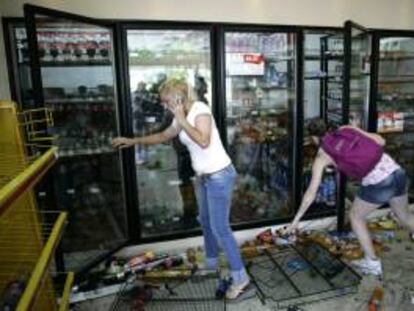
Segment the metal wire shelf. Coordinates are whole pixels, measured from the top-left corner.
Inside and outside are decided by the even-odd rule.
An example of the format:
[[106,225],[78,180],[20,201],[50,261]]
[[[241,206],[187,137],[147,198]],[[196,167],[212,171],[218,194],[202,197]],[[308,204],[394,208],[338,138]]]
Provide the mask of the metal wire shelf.
[[[205,275],[192,274],[180,277],[158,278],[146,278],[137,281],[139,285],[137,287],[127,281],[116,296],[111,307],[111,311],[122,310],[157,310],[198,311],[212,310],[210,311],[226,311],[226,301],[222,299],[217,299],[215,294],[219,279],[218,273],[210,273]],[[143,305],[143,291],[146,291],[147,301]],[[176,274],[179,274],[179,269]]]
[[324,249],[317,245],[303,245],[299,244],[295,246],[292,245],[277,249],[265,250],[264,255],[250,260],[247,264],[247,270],[253,282],[257,287],[257,292],[259,297],[263,303],[275,304],[279,308],[284,308],[292,304],[304,304],[327,299],[348,294],[356,291],[360,281],[360,276],[339,259],[334,257]]

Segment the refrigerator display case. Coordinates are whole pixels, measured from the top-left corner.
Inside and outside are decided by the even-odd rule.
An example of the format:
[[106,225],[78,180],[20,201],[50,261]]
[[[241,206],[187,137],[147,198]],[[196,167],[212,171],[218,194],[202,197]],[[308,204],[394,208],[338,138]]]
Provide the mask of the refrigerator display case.
[[[211,28],[187,25],[183,27],[176,24],[161,27],[142,26],[136,24],[123,26],[123,34],[126,43],[127,59],[127,100],[130,104],[133,136],[142,136],[161,131],[170,125],[173,119],[172,113],[161,106],[159,87],[168,78],[184,79],[194,90],[196,99],[203,102],[212,107],[212,77]],[[138,204],[139,224],[137,225],[141,239],[148,239],[155,236],[172,235],[200,228],[197,220],[198,210],[193,183],[195,174],[192,169],[190,156],[186,148],[177,137],[168,143],[150,146],[136,146],[134,155],[137,186]]]
[[[313,143],[306,131],[306,127],[310,120],[314,118],[324,118],[329,124],[337,125],[342,123],[342,96],[343,44],[343,32],[339,30],[324,31],[320,30],[309,30],[304,32],[304,98],[303,102],[304,108],[303,156],[302,183],[302,187],[301,196],[306,191],[311,179],[312,164],[316,154],[318,146]],[[321,184],[319,188],[314,202],[309,209],[307,216],[318,216],[335,214],[338,199],[337,194],[337,184],[336,173],[333,168],[327,168],[324,173]]]
[[[83,255],[82,261],[87,262],[109,252],[126,241],[141,242],[175,238],[199,233],[196,202],[192,181],[194,177],[188,152],[177,140],[157,146],[140,147],[119,152],[110,148],[109,140],[118,135],[141,136],[161,130],[170,124],[172,116],[160,106],[158,87],[169,76],[182,78],[195,88],[197,99],[206,102],[212,109],[222,138],[239,174],[234,193],[231,220],[236,229],[290,221],[310,179],[310,164],[316,149],[307,145],[308,138],[303,129],[310,118],[319,116],[336,125],[351,123],[372,131],[377,129],[386,136],[399,137],[385,148],[412,174],[410,121],[411,35],[390,35],[380,31],[370,31],[352,22],[346,22],[344,35],[341,29],[303,27],[173,22],[118,22],[100,21],[27,5],[26,12],[29,32],[26,40],[21,24],[5,26],[10,71],[17,101],[29,106],[44,104],[53,110],[56,123],[52,133],[58,137],[60,158],[51,178],[54,198],[48,199],[50,188],[46,187],[41,196],[44,202],[61,202],[62,208],[69,211],[70,224],[63,246],[68,268],[78,267],[73,257]],[[343,213],[342,191],[345,183],[338,184],[333,171],[326,171],[316,202],[308,215],[316,217],[332,213],[337,208],[338,215]],[[29,64],[32,70],[33,86],[26,74]]]
[[34,94],[36,105],[48,107],[53,112],[55,123],[49,134],[55,135],[59,151],[59,160],[54,170],[52,179],[54,200],[57,208],[67,211],[69,215],[69,224],[62,245],[66,269],[78,271],[86,265],[123,244],[127,238],[125,199],[120,154],[110,146],[110,140],[119,134],[113,39],[112,29],[93,20],[33,6],[25,5],[25,14],[28,32]]
[[3,18],[3,28],[5,41],[6,53],[8,61],[8,67],[10,83],[10,90],[12,99],[20,105],[28,109],[34,107],[33,93],[31,79],[29,56],[29,51],[27,35],[24,20],[23,18]]
[[297,58],[297,33],[273,29],[243,30],[227,28],[222,32],[223,48],[222,54],[224,83],[222,87],[225,92],[224,96],[225,136],[228,151],[238,172],[238,176],[233,196],[231,218],[232,224],[251,223],[290,218],[296,209],[292,203],[293,151],[292,132],[293,126],[293,110],[297,102],[296,96]]
[[376,117],[372,121],[377,132],[383,136],[386,140],[385,150],[405,169],[409,178],[409,198],[412,202],[414,198],[413,184],[414,166],[414,66],[414,33],[407,32],[403,33],[381,32],[376,36],[375,48],[377,51],[376,65],[378,69],[377,82],[374,86],[376,95],[374,102],[376,113],[372,114]]
[[345,23],[345,30],[346,64],[345,73],[346,77],[344,81],[345,87],[343,91],[343,96],[346,100],[345,103],[346,109],[346,122],[368,131],[368,115],[370,99],[371,65],[372,32],[361,26],[350,21]]
[[[344,70],[343,97],[344,108],[343,113],[343,124],[351,124],[367,131],[373,131],[369,126],[370,114],[372,110],[372,106],[370,103],[372,96],[371,91],[372,82],[371,80],[375,74],[371,75],[372,53],[372,32],[361,26],[351,21],[347,21],[344,26],[345,30],[344,51]],[[360,182],[349,179],[345,182],[345,177],[342,175],[342,182],[343,190],[347,198],[351,200],[355,198]]]
[[343,32],[333,34],[321,38],[321,43],[323,72],[325,73],[323,95],[324,102],[323,107],[325,108],[324,115],[326,122],[335,128],[343,124],[343,111],[344,107],[343,102],[343,93],[342,86],[343,88],[344,55],[344,37]]

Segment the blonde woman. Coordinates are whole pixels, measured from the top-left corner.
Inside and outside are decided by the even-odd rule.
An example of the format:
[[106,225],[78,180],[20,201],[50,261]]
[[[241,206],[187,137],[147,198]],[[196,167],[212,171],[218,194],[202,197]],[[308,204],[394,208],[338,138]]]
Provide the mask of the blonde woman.
[[174,118],[170,126],[162,132],[143,137],[127,138],[123,137],[115,138],[112,143],[114,147],[123,148],[137,145],[152,145],[166,142],[178,135],[181,142],[188,148],[191,158],[193,168],[197,175],[195,185],[199,211],[199,219],[203,232],[206,256],[205,265],[207,269],[216,269],[218,264],[219,249],[222,249],[229,263],[232,282],[226,293],[227,299],[236,299],[250,283],[249,278],[244,267],[237,244],[229,224],[229,218],[233,188],[237,174],[230,158],[224,148],[214,119],[210,109],[205,103],[193,100],[192,92],[186,82],[176,79],[169,79],[161,85],[159,91],[162,105],[174,114]]

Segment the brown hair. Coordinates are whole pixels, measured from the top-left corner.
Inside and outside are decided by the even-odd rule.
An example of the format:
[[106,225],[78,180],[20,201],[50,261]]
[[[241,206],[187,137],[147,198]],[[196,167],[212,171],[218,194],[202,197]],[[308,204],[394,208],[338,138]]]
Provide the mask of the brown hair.
[[321,118],[312,118],[306,127],[308,134],[308,135],[313,136],[321,137],[325,134],[328,129],[328,127],[325,121]]

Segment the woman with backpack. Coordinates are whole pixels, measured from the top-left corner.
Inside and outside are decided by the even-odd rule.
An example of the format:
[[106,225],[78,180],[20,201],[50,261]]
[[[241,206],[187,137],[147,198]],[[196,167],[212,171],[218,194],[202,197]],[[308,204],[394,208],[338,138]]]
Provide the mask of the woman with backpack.
[[348,177],[361,181],[361,186],[353,203],[350,213],[351,226],[360,243],[365,255],[364,259],[352,261],[352,264],[367,274],[382,275],[382,265],[375,253],[372,241],[365,220],[366,216],[385,203],[389,203],[393,211],[403,225],[409,229],[411,233],[414,232],[414,216],[407,211],[408,202],[407,189],[407,177],[405,172],[388,154],[383,152],[385,141],[380,135],[366,132],[358,128],[349,125],[343,126],[334,131],[328,131],[326,123],[320,118],[311,120],[307,128],[313,142],[320,145],[312,166],[312,179],[305,193],[298,211],[288,230],[288,234],[293,234],[296,230],[300,220],[314,200],[321,182],[324,170],[328,166],[334,166],[339,171]]

